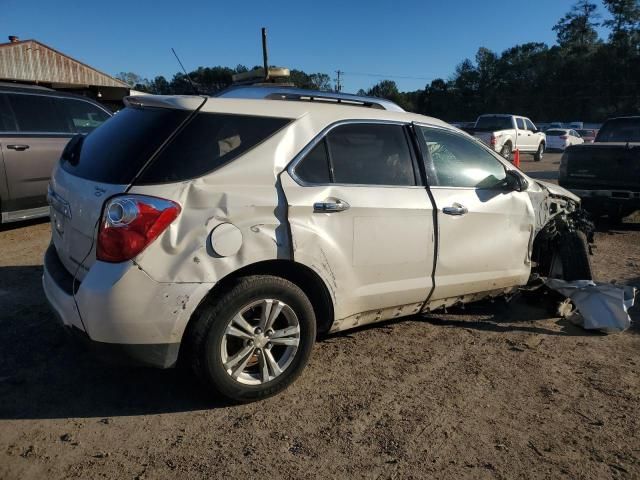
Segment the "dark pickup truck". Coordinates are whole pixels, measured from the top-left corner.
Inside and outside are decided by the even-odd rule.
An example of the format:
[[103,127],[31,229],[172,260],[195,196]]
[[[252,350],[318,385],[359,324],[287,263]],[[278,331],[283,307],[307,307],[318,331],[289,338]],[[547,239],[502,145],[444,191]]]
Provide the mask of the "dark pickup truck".
[[566,149],[562,157],[559,175],[559,185],[571,191],[582,199],[584,208],[597,217],[607,215],[611,221],[619,221],[624,217],[640,209],[640,116],[614,118],[606,121],[592,144],[575,145]]

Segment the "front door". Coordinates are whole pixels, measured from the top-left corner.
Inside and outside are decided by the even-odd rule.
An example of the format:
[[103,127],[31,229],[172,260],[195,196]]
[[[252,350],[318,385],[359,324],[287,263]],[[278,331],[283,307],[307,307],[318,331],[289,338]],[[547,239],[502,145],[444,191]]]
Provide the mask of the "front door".
[[529,119],[525,119],[525,124],[527,131],[527,145],[528,151],[532,152],[537,151],[541,140],[541,136],[534,124]]
[[532,131],[528,129],[524,118],[516,117],[516,122],[518,130],[517,133],[517,145],[518,149],[522,152],[529,152],[534,150],[533,144],[534,140]]
[[434,127],[418,126],[416,129],[426,157],[428,181],[438,212],[438,249],[434,292],[430,300],[435,300],[494,290],[526,283],[530,272],[528,250],[534,227],[534,218],[530,200],[526,192],[516,192],[505,188],[505,165],[493,154],[478,142],[458,134]]
[[364,323],[390,317],[388,309],[397,307],[397,316],[415,313],[430,293],[432,286],[431,277],[434,259],[434,229],[431,203],[420,177],[414,152],[410,145],[407,127],[401,124],[349,123],[334,127],[323,138],[315,140],[280,178],[288,204],[288,220],[291,232],[294,259],[316,270],[329,286],[336,307],[335,316],[339,320],[363,312],[379,310],[379,318],[367,319]]
[[52,97],[12,92],[6,95],[9,106],[15,117],[15,128],[2,136],[5,168],[9,193],[8,210],[17,211],[47,207],[46,199],[47,187],[53,167],[58,160],[66,144],[72,135],[71,129]]

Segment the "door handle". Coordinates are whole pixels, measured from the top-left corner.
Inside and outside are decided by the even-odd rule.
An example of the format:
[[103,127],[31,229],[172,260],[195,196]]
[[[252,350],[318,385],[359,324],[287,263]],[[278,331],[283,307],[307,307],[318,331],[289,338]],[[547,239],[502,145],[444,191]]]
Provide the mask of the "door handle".
[[23,151],[29,149],[29,145],[19,144],[10,144],[6,146],[8,150],[9,149],[19,151]]
[[468,213],[468,209],[462,205],[458,203],[454,203],[452,206],[446,207],[443,208],[442,211],[444,214],[456,216],[460,216],[465,214]]
[[346,202],[338,199],[336,200],[330,200],[328,199],[323,202],[317,202],[313,204],[314,213],[326,213],[341,212],[346,210],[350,208],[350,205]]

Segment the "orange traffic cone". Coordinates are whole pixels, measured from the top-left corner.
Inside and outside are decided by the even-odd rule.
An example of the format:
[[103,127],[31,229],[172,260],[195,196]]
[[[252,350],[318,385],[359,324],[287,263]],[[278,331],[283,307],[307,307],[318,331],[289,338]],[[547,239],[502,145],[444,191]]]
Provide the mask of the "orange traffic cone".
[[516,167],[520,168],[520,154],[519,149],[516,149],[513,153],[513,163]]

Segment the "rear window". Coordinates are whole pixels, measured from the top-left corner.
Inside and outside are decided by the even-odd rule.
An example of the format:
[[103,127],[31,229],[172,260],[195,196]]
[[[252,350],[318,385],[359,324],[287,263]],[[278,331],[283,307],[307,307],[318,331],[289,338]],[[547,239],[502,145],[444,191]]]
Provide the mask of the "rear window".
[[553,136],[551,137],[557,136],[561,136],[568,135],[568,132],[565,130],[550,129],[552,130],[548,130],[545,132],[547,136]]
[[599,131],[595,142],[640,142],[640,117],[637,118],[630,118],[610,120],[605,123]]
[[595,132],[594,130],[582,129],[578,129],[577,132],[579,135],[584,136],[592,136],[596,133]]
[[478,118],[475,128],[478,129],[490,131],[495,131],[512,129],[513,127],[512,121],[511,117],[503,116],[485,116]]
[[198,177],[206,174],[238,157],[269,137],[290,122],[291,119],[241,115],[206,113],[198,113],[142,174],[136,183],[149,184],[181,181]]
[[62,168],[73,175],[97,182],[115,184],[129,184],[143,166],[159,148],[163,143],[180,125],[188,116],[190,112],[177,110],[158,108],[149,108],[141,109],[128,107],[120,111],[101,126],[86,136],[83,141],[74,143],[73,151],[66,150],[62,157]]

